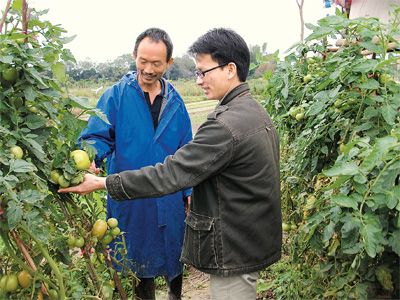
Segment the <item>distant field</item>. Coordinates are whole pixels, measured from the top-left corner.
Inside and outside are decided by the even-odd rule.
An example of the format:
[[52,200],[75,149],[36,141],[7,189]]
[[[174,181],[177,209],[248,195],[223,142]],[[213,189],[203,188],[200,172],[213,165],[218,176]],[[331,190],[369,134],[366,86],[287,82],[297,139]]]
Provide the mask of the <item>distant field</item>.
[[[209,100],[205,97],[201,88],[197,86],[194,80],[179,80],[175,81],[170,81],[183,98],[189,113],[192,123],[193,132],[195,132],[201,123],[205,121],[207,116],[215,107],[218,102],[217,100]],[[88,98],[91,104],[95,106],[99,98],[106,89],[114,83],[111,82],[99,83],[79,82],[68,88],[69,93],[75,96],[84,97]],[[253,95],[258,101],[262,100],[261,92],[262,92],[266,85],[266,81],[263,79],[257,79],[255,80],[249,80],[249,85]]]

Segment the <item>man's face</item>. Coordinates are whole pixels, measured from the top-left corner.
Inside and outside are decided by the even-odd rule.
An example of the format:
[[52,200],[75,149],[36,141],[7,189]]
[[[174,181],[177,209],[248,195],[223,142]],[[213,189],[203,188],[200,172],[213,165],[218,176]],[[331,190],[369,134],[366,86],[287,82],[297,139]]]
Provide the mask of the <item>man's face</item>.
[[205,73],[204,76],[197,76],[196,82],[203,90],[207,98],[210,99],[221,100],[229,90],[230,86],[230,83],[228,79],[228,66],[218,67],[219,63],[213,60],[210,54],[197,54],[195,59],[196,61],[196,69],[201,72],[204,72],[212,68],[217,67],[217,68]]
[[166,71],[168,67],[172,64],[173,60],[172,58],[167,62],[167,48],[165,44],[161,41],[156,42],[147,37],[140,42],[137,51],[134,55],[136,63],[137,71],[139,75],[138,78],[140,84],[147,85],[154,85],[163,75]]

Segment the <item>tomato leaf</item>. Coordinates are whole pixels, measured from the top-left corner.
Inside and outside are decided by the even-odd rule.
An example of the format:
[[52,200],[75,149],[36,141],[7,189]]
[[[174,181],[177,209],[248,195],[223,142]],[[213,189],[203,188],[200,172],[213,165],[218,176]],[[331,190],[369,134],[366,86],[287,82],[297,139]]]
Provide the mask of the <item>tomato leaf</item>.
[[334,203],[339,206],[348,208],[352,208],[355,210],[357,210],[358,206],[357,202],[354,198],[354,197],[342,195],[333,195],[331,199],[333,203]]
[[367,89],[371,90],[375,90],[379,88],[379,82],[374,79],[368,79],[366,82],[359,85],[359,88],[369,90]]
[[33,164],[21,159],[16,159],[18,160],[11,160],[10,163],[10,172],[23,173],[27,172],[36,171],[37,169],[35,165],[33,165]]
[[19,200],[26,203],[30,204],[34,204],[44,199],[45,195],[41,194],[39,191],[35,190],[22,190],[18,195]]
[[390,125],[394,125],[395,124],[395,120],[398,115],[398,113],[395,106],[393,105],[387,104],[389,105],[386,105],[381,108],[381,112],[382,116],[386,122],[387,123]]
[[327,170],[323,171],[325,175],[330,177],[342,175],[357,175],[359,172],[359,168],[355,161],[354,163],[353,161],[351,162],[339,163]]
[[368,214],[364,215],[364,225],[362,226],[360,231],[364,245],[366,251],[369,256],[373,258],[379,253],[383,250],[382,241],[383,237],[382,236],[382,227],[379,221],[379,216]]
[[400,256],[400,242],[399,244],[400,238],[400,229],[396,229],[398,230],[393,231],[392,235],[389,238],[389,245],[396,254]]
[[52,65],[52,71],[54,76],[61,82],[65,82],[67,77],[66,78],[65,66],[63,63],[59,62]]
[[11,200],[7,208],[7,219],[9,228],[11,229],[15,228],[17,224],[21,221],[23,213],[23,208],[21,203],[14,200]]

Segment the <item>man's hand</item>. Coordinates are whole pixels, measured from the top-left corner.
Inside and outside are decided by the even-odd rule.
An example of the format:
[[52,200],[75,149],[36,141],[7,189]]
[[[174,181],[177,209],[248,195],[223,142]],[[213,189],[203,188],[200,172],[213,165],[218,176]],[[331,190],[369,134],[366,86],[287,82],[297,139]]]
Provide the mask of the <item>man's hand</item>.
[[93,160],[90,166],[89,171],[97,175],[98,174],[100,173],[100,168],[97,168],[95,163]]
[[80,184],[79,185],[67,188],[63,188],[58,190],[59,193],[77,193],[81,195],[84,195],[92,192],[98,190],[105,189],[105,183],[106,177],[100,177],[90,174],[85,174],[84,179],[84,181]]

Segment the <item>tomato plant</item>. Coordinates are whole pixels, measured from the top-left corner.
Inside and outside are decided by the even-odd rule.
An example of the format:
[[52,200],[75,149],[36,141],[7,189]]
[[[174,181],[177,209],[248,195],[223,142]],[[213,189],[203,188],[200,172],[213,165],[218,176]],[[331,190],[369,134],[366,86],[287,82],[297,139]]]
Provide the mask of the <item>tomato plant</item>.
[[[295,235],[288,235],[287,258],[276,267],[280,275],[276,278],[274,286],[279,299],[363,299],[379,297],[399,297],[399,282],[400,228],[400,190],[399,186],[400,170],[400,88],[398,68],[399,46],[389,47],[399,34],[399,23],[400,9],[397,8],[390,24],[384,24],[373,18],[348,19],[340,14],[324,18],[315,25],[308,25],[313,31],[303,44],[298,44],[280,65],[267,85],[265,106],[278,126],[282,142],[282,198],[285,227],[289,231],[289,223],[300,224]],[[329,40],[341,38],[347,41],[341,48],[329,50]],[[286,274],[282,275],[282,264],[286,270]]]
[[[128,298],[113,264],[120,263],[105,245],[92,238],[91,231],[95,220],[105,217],[104,194],[96,194],[86,197],[56,193],[59,186],[80,183],[94,155],[93,148],[86,144],[80,145],[84,150],[77,150],[77,137],[87,122],[83,115],[97,114],[107,123],[105,116],[92,108],[86,99],[74,97],[68,93],[68,79],[65,73],[65,64],[74,62],[74,56],[63,46],[71,39],[64,36],[66,30],[41,19],[45,13],[28,8],[25,0],[16,0],[5,10],[1,25],[0,49],[0,145],[0,295],[9,299],[42,298],[67,299],[81,299],[87,297],[102,297],[102,286],[113,279],[121,299]],[[132,277],[128,270],[124,270],[126,278]]]

